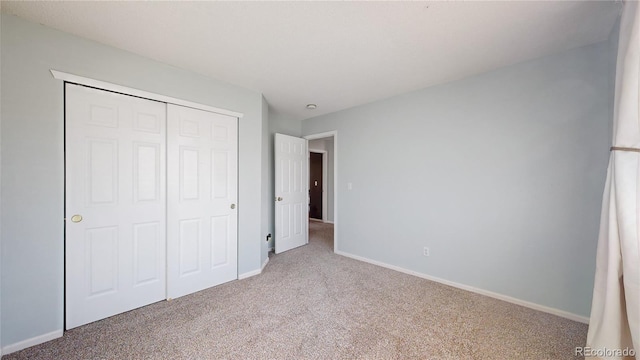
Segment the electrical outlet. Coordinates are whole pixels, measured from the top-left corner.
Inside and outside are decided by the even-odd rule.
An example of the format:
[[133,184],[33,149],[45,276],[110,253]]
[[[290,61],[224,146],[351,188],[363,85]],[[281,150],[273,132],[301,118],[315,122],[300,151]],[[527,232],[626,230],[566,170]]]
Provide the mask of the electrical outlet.
[[423,250],[423,254],[425,257],[429,257],[430,255],[430,251],[428,247],[424,247]]

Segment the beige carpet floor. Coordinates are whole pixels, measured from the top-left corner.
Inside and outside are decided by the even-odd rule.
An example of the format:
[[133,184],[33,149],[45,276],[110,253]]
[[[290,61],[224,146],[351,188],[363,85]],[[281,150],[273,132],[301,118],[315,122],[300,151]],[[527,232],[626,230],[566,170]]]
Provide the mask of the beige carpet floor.
[[584,345],[587,329],[586,325],[340,256],[333,253],[332,225],[312,222],[310,226],[310,244],[272,257],[263,274],[243,280],[235,281],[168,302],[164,301],[68,331],[63,337],[7,356],[2,359],[573,359],[574,347]]

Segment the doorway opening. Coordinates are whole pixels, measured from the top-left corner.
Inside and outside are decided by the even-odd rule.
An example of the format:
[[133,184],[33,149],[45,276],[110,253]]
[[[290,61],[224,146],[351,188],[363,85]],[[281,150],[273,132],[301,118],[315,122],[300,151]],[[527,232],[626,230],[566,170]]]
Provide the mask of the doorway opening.
[[[333,131],[323,133],[308,135],[303,138],[308,139],[309,163],[309,221],[316,223],[324,223],[333,225],[333,251],[336,252],[338,248],[337,229],[337,210],[338,208],[337,203],[338,199],[337,194],[337,181],[338,177],[337,170],[337,131]],[[307,228],[311,229],[311,225]]]
[[[327,213],[326,209],[327,199],[326,176],[327,168],[327,151],[314,149],[313,150],[310,144],[309,149],[309,219],[313,221],[327,221]],[[323,141],[321,139],[312,141]]]

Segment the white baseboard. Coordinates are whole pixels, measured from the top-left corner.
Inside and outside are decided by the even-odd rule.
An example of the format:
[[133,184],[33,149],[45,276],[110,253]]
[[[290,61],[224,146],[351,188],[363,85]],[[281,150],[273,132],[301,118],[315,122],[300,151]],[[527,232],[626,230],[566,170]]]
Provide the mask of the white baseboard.
[[238,275],[238,280],[246,279],[247,278],[261,274],[267,264],[269,260],[268,256],[263,263],[260,269],[258,269],[241,274]]
[[505,295],[482,289],[467,285],[462,284],[432,276],[385,263],[345,252],[337,250],[334,253],[347,257],[400,272],[443,284],[493,298],[525,307],[547,313],[585,324],[589,324],[589,318],[562,310],[545,306]]
[[261,273],[261,269],[258,269],[254,270],[241,274],[238,275],[238,280],[246,279],[247,278],[258,275]]
[[318,219],[313,218],[309,218],[309,221],[318,222],[326,223],[330,224],[334,224],[334,222],[333,221]]
[[63,336],[63,330],[61,329],[52,332],[27,339],[16,343],[7,345],[2,347],[0,355],[4,355],[19,351],[27,348],[33,346],[58,338]]

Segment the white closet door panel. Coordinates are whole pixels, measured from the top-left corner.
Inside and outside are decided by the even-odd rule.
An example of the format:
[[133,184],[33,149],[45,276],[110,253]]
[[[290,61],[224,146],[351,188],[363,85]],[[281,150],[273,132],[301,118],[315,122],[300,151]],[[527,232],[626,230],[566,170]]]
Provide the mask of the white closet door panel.
[[237,169],[237,118],[170,104],[168,108],[168,217],[167,221],[168,237],[168,297],[175,298],[232,280],[237,278]]
[[[66,180],[65,238],[66,244],[66,325],[68,329],[164,299],[166,292],[166,104],[75,85],[66,84],[65,140]],[[78,223],[71,220],[75,214],[83,217]]]

